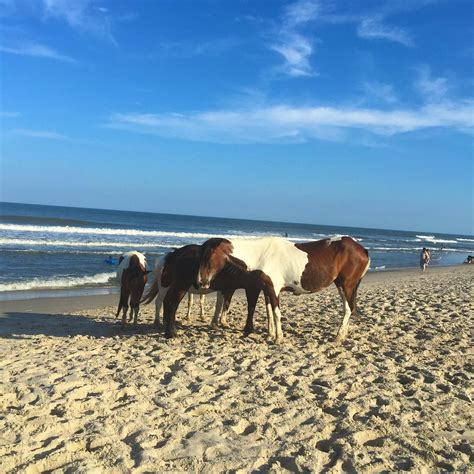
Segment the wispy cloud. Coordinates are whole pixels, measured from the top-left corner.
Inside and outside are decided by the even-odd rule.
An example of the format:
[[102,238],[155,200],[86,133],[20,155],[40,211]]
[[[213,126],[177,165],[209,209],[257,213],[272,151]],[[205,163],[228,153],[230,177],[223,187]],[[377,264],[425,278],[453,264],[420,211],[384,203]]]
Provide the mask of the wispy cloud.
[[24,137],[35,138],[45,139],[62,140],[68,140],[69,138],[62,134],[52,131],[38,130],[18,128],[16,129],[12,129],[10,132],[15,135],[19,135]]
[[397,102],[398,98],[396,94],[392,85],[380,82],[374,81],[367,81],[363,83],[364,92],[369,99],[374,99],[391,104]]
[[314,51],[314,41],[311,37],[303,35],[299,30],[305,24],[315,19],[318,11],[319,2],[315,0],[300,0],[286,7],[284,12],[280,27],[278,28],[276,38],[269,44],[269,48],[282,56],[285,62],[280,70],[286,74],[295,77],[316,75],[310,63],[310,58]]
[[360,22],[357,29],[357,33],[359,37],[367,39],[381,39],[399,43],[405,46],[410,47],[414,46],[414,42],[410,34],[401,28],[387,25],[383,23],[383,17],[380,16],[364,17]]
[[431,101],[435,100],[436,101],[443,98],[446,94],[449,88],[448,78],[442,77],[433,77],[430,68],[427,66],[422,66],[418,71],[418,78],[415,83],[416,88],[426,99]]
[[317,0],[300,0],[290,5],[286,8],[284,22],[286,28],[294,28],[302,24],[306,23],[315,19],[320,9],[320,2]]
[[59,20],[65,21],[68,25],[77,30],[89,32],[96,36],[107,40],[116,46],[117,42],[112,32],[112,24],[109,9],[104,7],[94,0],[42,0],[44,15],[48,18],[55,18]]
[[302,142],[313,139],[338,140],[350,139],[357,131],[386,136],[415,131],[429,128],[440,127],[461,131],[472,130],[474,126],[472,112],[474,101],[468,100],[463,102],[426,105],[418,109],[396,109],[389,111],[374,108],[328,107],[294,107],[283,105],[235,110],[220,110],[183,114],[149,114],[117,113],[110,116],[106,125],[107,127],[188,140],[221,143],[287,143]]
[[19,55],[49,59],[72,63],[77,63],[76,60],[66,55],[60,53],[52,48],[41,44],[33,43],[21,43],[17,44],[0,45],[0,51],[5,53]]
[[281,69],[287,74],[294,77],[303,76],[310,76],[316,74],[313,69],[309,61],[309,58],[313,52],[313,47],[310,41],[301,35],[297,34],[293,34],[285,36],[284,40],[278,43],[270,45],[270,49],[275,51],[282,55],[285,60],[283,67]]

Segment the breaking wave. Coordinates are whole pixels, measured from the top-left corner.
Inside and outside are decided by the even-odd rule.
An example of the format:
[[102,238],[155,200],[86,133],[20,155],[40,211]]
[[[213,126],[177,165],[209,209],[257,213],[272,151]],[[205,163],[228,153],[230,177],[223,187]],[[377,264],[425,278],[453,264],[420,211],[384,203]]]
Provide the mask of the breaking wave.
[[421,241],[425,241],[431,243],[458,243],[457,240],[439,239],[434,236],[429,236],[417,235],[416,237]]
[[0,292],[39,289],[50,289],[67,288],[85,286],[103,285],[109,283],[114,283],[115,277],[115,273],[100,273],[95,275],[78,277],[41,278],[34,278],[30,280],[21,281],[10,283],[0,283]]
[[143,248],[162,247],[162,244],[158,243],[127,242],[98,241],[90,242],[72,241],[50,240],[25,240],[0,238],[0,245],[14,245],[18,246],[22,245],[41,246],[66,247],[112,247],[135,248]]

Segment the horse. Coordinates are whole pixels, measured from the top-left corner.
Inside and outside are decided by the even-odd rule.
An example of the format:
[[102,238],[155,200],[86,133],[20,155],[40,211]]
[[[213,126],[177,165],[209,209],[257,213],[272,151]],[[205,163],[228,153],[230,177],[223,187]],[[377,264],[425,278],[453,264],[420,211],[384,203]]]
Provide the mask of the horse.
[[145,255],[138,252],[133,251],[125,254],[120,257],[116,275],[118,280],[121,284],[120,298],[116,318],[119,315],[121,310],[123,310],[122,321],[122,328],[126,327],[126,318],[129,307],[129,297],[131,309],[129,320],[134,319],[133,326],[136,327],[138,317],[140,300],[142,296],[147,280],[148,273]]
[[[196,283],[199,287],[208,288],[224,268],[230,265],[237,265],[250,271],[259,269],[264,272],[271,280],[276,300],[271,302],[274,324],[274,332],[269,335],[276,342],[280,342],[284,339],[281,327],[281,313],[279,307],[279,295],[282,290],[290,291],[297,295],[318,292],[334,283],[338,289],[343,305],[343,319],[335,341],[340,342],[346,338],[348,331],[348,325],[351,314],[356,312],[356,300],[358,288],[370,265],[370,260],[367,250],[350,237],[342,236],[303,243],[295,243],[279,237],[269,237],[257,239],[235,239],[215,238],[207,240],[201,247],[200,260]],[[270,318],[269,304],[266,310]]]
[[[201,249],[200,245],[187,245],[166,255],[161,274],[161,286],[168,288],[163,299],[165,337],[171,338],[176,336],[175,319],[176,311],[180,302],[188,290],[195,284],[200,261],[199,257]],[[259,295],[262,290],[267,301],[276,300],[269,278],[260,270],[249,272],[244,268],[236,265],[223,270],[219,276],[215,279],[209,287],[200,291],[217,291],[222,293],[222,297],[218,297],[215,311],[212,326],[221,325],[226,326],[226,315],[233,295],[236,289],[246,289],[248,315],[246,326],[253,332],[253,316]],[[143,300],[148,303],[154,298],[156,289],[148,293]]]
[[[174,252],[170,252],[158,258],[155,263],[155,267],[153,271],[153,276],[154,278],[147,292],[142,298],[142,303],[149,304],[155,299],[155,315],[154,324],[159,327],[163,327],[160,321],[160,315],[163,302],[169,287],[162,284],[162,274],[165,266],[173,265],[176,263],[168,256]],[[200,319],[205,320],[205,312],[204,307],[205,299],[205,295],[213,292],[213,290],[197,289],[191,284],[188,290],[188,305],[186,317],[187,322],[191,320],[191,313],[193,302],[193,296],[196,294],[200,296]],[[221,305],[221,301],[222,295],[218,292],[216,305]],[[166,273],[173,271],[166,267]],[[213,321],[219,317],[215,315]]]

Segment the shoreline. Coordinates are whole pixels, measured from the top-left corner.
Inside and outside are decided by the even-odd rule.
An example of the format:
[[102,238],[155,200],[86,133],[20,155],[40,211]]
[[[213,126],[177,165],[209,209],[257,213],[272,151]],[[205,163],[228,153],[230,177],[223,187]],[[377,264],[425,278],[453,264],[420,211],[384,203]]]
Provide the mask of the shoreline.
[[[14,298],[3,299],[0,293],[0,314],[15,311],[19,311],[31,313],[37,311],[41,312],[49,310],[63,312],[83,310],[93,310],[108,306],[115,306],[118,302],[119,287],[108,287],[104,288],[87,288],[48,290],[26,290],[6,293],[16,294]],[[470,265],[451,265],[453,266],[435,267],[429,268],[426,273],[422,274],[419,268],[403,268],[369,272],[363,279],[361,287],[376,285],[386,282],[390,282],[400,278],[407,278],[435,274],[440,275],[450,273],[458,269],[469,269]],[[207,296],[212,298],[214,293]],[[286,298],[284,292],[282,297]],[[244,293],[239,290],[239,294]]]

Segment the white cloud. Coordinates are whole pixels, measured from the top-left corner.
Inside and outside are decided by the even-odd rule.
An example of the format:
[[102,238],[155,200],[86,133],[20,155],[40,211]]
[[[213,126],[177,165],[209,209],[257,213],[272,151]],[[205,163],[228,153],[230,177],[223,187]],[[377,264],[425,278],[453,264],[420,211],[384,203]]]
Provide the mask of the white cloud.
[[316,18],[320,8],[318,0],[300,0],[292,4],[291,4],[286,8],[284,21],[287,27],[292,28],[315,19]]
[[298,34],[294,34],[292,35],[287,35],[284,41],[270,46],[270,48],[283,56],[285,60],[285,63],[282,70],[289,75],[294,77],[301,76],[309,76],[317,74],[313,70],[309,62],[309,58],[313,51],[313,47],[309,40]]
[[398,98],[394,90],[392,85],[380,82],[372,81],[366,81],[363,85],[364,90],[369,99],[374,99],[382,101],[388,103],[394,103],[398,101]]
[[76,30],[87,31],[97,36],[107,40],[116,45],[116,41],[112,33],[111,22],[109,16],[109,10],[99,5],[94,5],[99,2],[92,0],[42,0],[43,9],[46,16],[58,19],[64,21]]
[[221,110],[182,114],[129,114],[118,113],[110,115],[107,127],[188,140],[221,143],[288,143],[301,142],[313,139],[340,140],[349,139],[357,132],[366,132],[377,135],[392,135],[424,129],[438,127],[454,129],[460,131],[472,131],[474,125],[472,112],[474,101],[428,105],[418,109],[396,109],[388,111],[371,108],[329,107],[292,107],[284,105],[236,110]]
[[25,129],[18,128],[11,130],[11,134],[32,138],[50,139],[57,140],[66,140],[69,138],[64,135],[56,132],[50,131],[39,130]]
[[62,61],[72,63],[76,63],[77,61],[70,57],[66,55],[64,55],[49,47],[41,44],[33,43],[19,43],[21,44],[0,45],[0,51],[5,53],[50,59]]
[[436,100],[443,98],[446,94],[449,88],[448,79],[444,77],[433,77],[430,68],[427,66],[422,66],[418,71],[418,78],[416,82],[415,81],[415,86],[422,95],[431,101]]
[[370,16],[362,19],[358,26],[357,33],[359,37],[366,39],[382,39],[396,42],[408,47],[414,46],[413,38],[404,30],[398,27],[393,27],[383,24],[383,18],[379,16]]
[[281,55],[285,61],[280,70],[289,75],[295,77],[316,75],[310,63],[309,59],[314,50],[313,45],[313,41],[308,37],[299,32],[299,28],[303,25],[315,19],[319,9],[319,2],[315,0],[300,0],[286,7],[283,17],[281,25],[278,30],[277,38],[268,47]]

